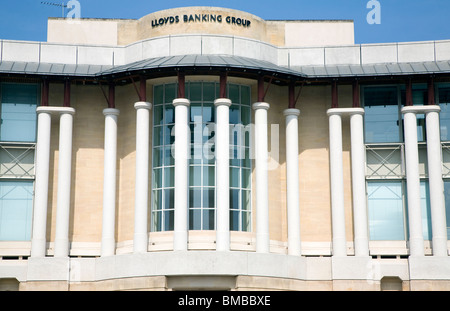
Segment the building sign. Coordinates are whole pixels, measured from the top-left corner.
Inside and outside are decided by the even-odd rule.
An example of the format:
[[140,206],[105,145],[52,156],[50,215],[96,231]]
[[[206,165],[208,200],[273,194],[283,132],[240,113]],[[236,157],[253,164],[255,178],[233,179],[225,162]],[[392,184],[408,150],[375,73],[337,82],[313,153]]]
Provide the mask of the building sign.
[[168,16],[152,20],[152,28],[173,24],[184,23],[214,23],[221,24],[225,23],[227,24],[234,25],[246,28],[250,27],[251,21],[247,19],[234,16],[224,16],[220,14],[186,14],[182,15]]

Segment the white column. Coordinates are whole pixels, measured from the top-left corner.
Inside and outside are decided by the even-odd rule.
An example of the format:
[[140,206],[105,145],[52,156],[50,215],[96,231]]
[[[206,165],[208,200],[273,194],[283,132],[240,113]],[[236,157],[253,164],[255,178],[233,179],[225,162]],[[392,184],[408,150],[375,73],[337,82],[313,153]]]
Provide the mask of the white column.
[[332,108],[327,111],[329,118],[329,129],[330,151],[330,168],[331,190],[332,229],[333,256],[347,256],[346,247],[345,218],[344,201],[343,172],[342,138],[342,121],[338,108]]
[[231,100],[224,98],[215,99],[216,113],[216,141],[215,145],[216,155],[216,215],[217,222],[216,235],[216,251],[228,251],[230,248],[230,225],[229,221],[230,217],[229,200],[230,195],[229,182],[229,144],[230,140],[229,125],[229,108],[231,105]]
[[149,142],[150,112],[152,105],[147,102],[137,102],[134,106],[137,111],[136,120],[136,166],[135,199],[135,214],[134,243],[134,252],[146,252],[148,248],[148,199],[149,177]]
[[446,216],[444,193],[444,186],[442,176],[442,162],[441,149],[439,113],[441,107],[433,105],[434,106],[425,106],[430,109],[426,113],[427,152],[428,164],[428,169],[430,196],[432,232],[432,247],[434,256],[448,256],[447,245]]
[[68,107],[61,111],[60,120],[58,170],[57,206],[55,235],[54,256],[57,257],[67,257],[69,254],[69,227],[71,180],[72,148],[73,116],[76,110]]
[[424,241],[423,236],[420,197],[420,184],[419,165],[418,152],[417,129],[417,119],[413,106],[407,106],[402,109],[402,113],[404,114],[404,127],[405,147],[406,169],[407,193],[409,224],[409,240],[410,256],[424,256]]
[[287,211],[288,233],[288,255],[301,256],[300,216],[299,201],[299,169],[298,158],[299,154],[298,147],[298,117],[300,113],[300,109],[287,109],[283,111],[286,118],[286,175],[287,197]]
[[175,207],[174,224],[174,239],[173,246],[174,250],[187,250],[188,234],[188,162],[190,151],[190,132],[188,124],[188,116],[190,103],[188,99],[182,98],[174,99],[173,104],[175,107],[175,154],[175,184],[174,203]]
[[253,103],[253,108],[255,111],[255,160],[256,182],[256,252],[265,253],[270,252],[269,223],[268,189],[268,129],[267,112],[270,106],[268,103],[262,102]]
[[119,109],[107,108],[102,111],[105,116],[104,156],[104,174],[103,197],[103,212],[102,235],[101,256],[110,256],[115,254],[115,219],[116,197],[116,170],[117,148],[117,121],[119,113]]
[[51,112],[47,110],[47,107],[37,107],[38,121],[36,152],[35,175],[35,192],[33,214],[33,229],[31,243],[31,257],[45,257],[46,247],[46,236],[47,216],[48,194],[49,172],[50,146],[51,124]]
[[351,140],[351,156],[352,178],[353,210],[354,234],[354,242],[355,256],[369,256],[369,241],[366,197],[365,168],[366,167],[365,160],[364,132],[363,125],[363,118],[364,110],[361,108],[351,108],[355,111],[350,114]]

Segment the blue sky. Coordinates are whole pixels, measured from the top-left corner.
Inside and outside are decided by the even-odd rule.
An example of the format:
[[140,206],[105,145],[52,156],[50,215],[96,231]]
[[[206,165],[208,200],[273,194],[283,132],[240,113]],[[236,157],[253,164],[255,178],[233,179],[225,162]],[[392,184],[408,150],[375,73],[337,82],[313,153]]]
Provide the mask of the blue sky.
[[[266,19],[350,19],[355,21],[355,43],[373,43],[418,41],[450,39],[450,24],[449,20],[450,0],[378,0],[381,4],[381,24],[368,25],[366,17],[370,10],[366,8],[368,0],[200,0],[78,0],[81,5],[81,18],[124,18],[137,19],[150,13],[168,8],[190,6],[214,6],[225,7],[245,11]],[[59,7],[41,4],[42,0],[0,0],[0,39],[40,41],[46,41],[47,23],[48,17],[62,17],[62,11]],[[69,0],[44,0],[50,2],[66,4]]]

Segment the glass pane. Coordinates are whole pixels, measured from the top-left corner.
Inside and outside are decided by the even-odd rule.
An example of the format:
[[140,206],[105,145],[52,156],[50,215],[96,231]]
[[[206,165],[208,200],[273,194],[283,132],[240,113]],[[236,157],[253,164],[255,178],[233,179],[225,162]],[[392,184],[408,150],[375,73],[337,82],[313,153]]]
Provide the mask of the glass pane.
[[243,166],[243,167],[250,168],[251,166],[250,149],[251,148],[245,148],[244,153],[245,151],[245,157],[242,162]]
[[202,99],[202,83],[198,82],[194,82],[189,84],[189,88],[190,92],[189,93],[189,97],[190,101],[201,101]]
[[231,85],[228,85],[229,99],[233,102],[231,103],[239,104],[240,102],[239,86],[237,85],[229,84]]
[[154,210],[158,210],[162,209],[162,190],[153,190],[152,202],[153,208]]
[[424,240],[431,240],[432,238],[431,215],[431,211],[429,191],[429,187],[428,182],[424,181],[421,181],[420,184],[421,207],[422,213],[422,220],[423,236]]
[[165,211],[164,214],[164,230],[166,231],[170,231],[174,230],[174,211],[172,210],[168,211]]
[[154,101],[155,105],[158,105],[164,103],[164,87],[163,85],[159,85],[154,87]]
[[241,209],[244,210],[251,211],[251,191],[247,190],[243,190],[241,191],[242,195],[242,204]]
[[445,202],[446,217],[447,231],[447,239],[449,239],[450,237],[450,180],[449,182],[448,180],[444,182],[444,186]]
[[230,211],[230,230],[235,231],[239,231],[239,212],[237,211]]
[[190,209],[189,212],[189,229],[192,230],[199,230],[203,229],[201,227],[202,222],[201,219],[202,210],[200,209]]
[[164,209],[173,209],[174,207],[174,189],[165,189],[164,192]]
[[158,168],[159,169],[153,169],[152,180],[152,187],[155,188],[161,188],[162,186],[162,169]]
[[393,87],[372,87],[364,89],[365,115],[365,137],[366,143],[376,143],[399,142],[399,113],[397,93],[397,88]]
[[215,192],[214,188],[203,188],[203,207],[206,208],[214,208],[215,206]]
[[209,164],[214,165],[215,163],[215,145],[211,143],[205,143],[203,146],[202,150],[203,152],[203,158],[204,164]]
[[153,128],[153,142],[154,146],[158,146],[163,145],[163,127],[159,126]]
[[245,86],[241,86],[241,104],[244,105],[250,105],[251,101],[250,94],[250,87]]
[[163,148],[161,147],[155,147],[157,148],[153,148],[153,167],[159,167],[163,165]]
[[172,148],[172,146],[167,146],[169,147],[164,147],[164,165],[169,166],[175,165],[174,164],[174,158]]
[[165,168],[164,169],[164,187],[174,187],[174,167],[167,167]]
[[1,112],[0,135],[0,141],[9,141],[32,142],[36,140],[36,131],[37,117],[36,113],[38,89],[36,84],[2,84]]
[[177,97],[177,84],[166,84],[165,87],[165,103],[167,103],[172,104],[174,99]]
[[251,185],[251,173],[250,169],[242,169],[242,188],[250,189]]
[[154,121],[154,125],[162,125],[164,121],[163,114],[163,106],[161,105],[159,106],[155,106],[153,110]]
[[204,104],[203,109],[203,122],[207,123],[210,122],[215,122],[215,112],[214,107],[212,103],[211,104],[207,103],[209,104]]
[[216,99],[215,90],[215,83],[205,83],[207,82],[203,83],[203,101],[208,102],[208,101],[212,102]]
[[215,167],[213,166],[204,166],[203,169],[203,186],[214,186],[215,184]]
[[164,105],[164,123],[167,124],[171,124],[175,122],[175,113],[174,109],[175,107],[171,104],[168,104]]
[[370,236],[371,240],[405,240],[404,229],[404,218],[402,198],[402,186],[401,182],[368,182],[368,204],[369,220]]
[[237,189],[230,189],[230,209],[234,209],[238,210],[239,208],[239,190]]
[[241,156],[240,155],[239,149],[240,150],[242,149],[238,147],[230,147],[230,156],[229,154],[230,162],[230,166],[240,166],[241,160],[239,159],[243,157]]
[[203,211],[203,230],[214,230],[215,228],[215,210],[213,209],[206,209],[204,210]]
[[190,164],[201,164],[202,158],[202,156],[203,146],[199,144],[197,145],[191,145],[191,153]]
[[240,177],[239,173],[240,169],[238,168],[230,168],[230,187],[240,187],[240,183],[239,181]]
[[190,122],[202,122],[202,107],[200,103],[192,103],[190,106]]
[[249,216],[251,215],[250,212],[243,212],[241,213],[242,217],[242,226],[241,230],[245,232],[249,232],[250,230],[251,217]]
[[201,166],[190,166],[189,181],[189,185],[192,186],[201,186]]
[[439,87],[439,104],[441,109],[440,116],[440,124],[441,136],[441,140],[445,141],[449,141],[450,139],[450,86],[445,86],[447,87]]
[[153,230],[156,231],[161,231],[163,230],[162,225],[162,212],[160,211],[156,211],[158,212],[153,212],[152,214]]
[[202,196],[201,192],[201,188],[190,188],[189,193],[189,207],[192,208],[201,208],[201,196]]
[[32,214],[33,188],[33,181],[16,181],[8,182],[2,181],[0,184],[0,240],[5,241],[27,241],[31,239]]
[[238,124],[240,121],[240,113],[239,106],[237,105],[231,105],[229,111],[229,123],[232,124]]
[[243,125],[247,125],[250,124],[251,114],[251,112],[250,107],[241,107],[241,121]]
[[169,125],[167,126],[163,126],[164,134],[164,144],[167,145],[173,144],[175,140],[175,136],[174,125]]

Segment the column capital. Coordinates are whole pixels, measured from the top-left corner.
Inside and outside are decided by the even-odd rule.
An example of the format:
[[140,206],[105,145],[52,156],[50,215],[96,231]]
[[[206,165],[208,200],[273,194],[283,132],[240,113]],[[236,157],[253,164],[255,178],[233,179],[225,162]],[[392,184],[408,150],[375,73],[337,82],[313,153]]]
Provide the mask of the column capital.
[[188,99],[184,98],[177,98],[173,100],[173,105],[176,106],[182,105],[185,106],[189,107],[190,105],[190,101]]
[[226,98],[219,98],[215,100],[214,103],[215,106],[219,106],[224,105],[230,107],[232,103],[230,99]]
[[141,109],[146,109],[150,110],[152,108],[152,104],[150,102],[146,102],[140,101],[141,102],[136,102],[134,105],[134,107],[136,110]]
[[441,108],[437,105],[424,105],[422,106],[406,106],[401,109],[401,111],[403,114],[408,113],[414,113],[425,114],[431,112],[440,112]]
[[53,113],[60,114],[68,113],[71,114],[75,114],[75,109],[71,107],[64,107],[46,106],[38,106],[36,110],[37,113],[44,113],[55,114]]
[[288,108],[290,109],[285,109],[283,112],[284,116],[291,116],[289,115],[295,116],[299,116],[300,114],[300,110],[295,108]]
[[267,110],[271,107],[270,106],[268,103],[264,102],[257,102],[253,104],[252,107],[255,110],[259,109],[263,109]]
[[104,110],[103,108],[103,113],[105,116],[110,115],[114,115],[118,116],[120,113],[121,112],[117,109],[113,108],[105,108]]
[[327,110],[327,114],[328,116],[335,115],[346,116],[344,115],[363,114],[365,113],[365,110],[362,108],[357,107],[354,107],[350,108],[331,108]]

